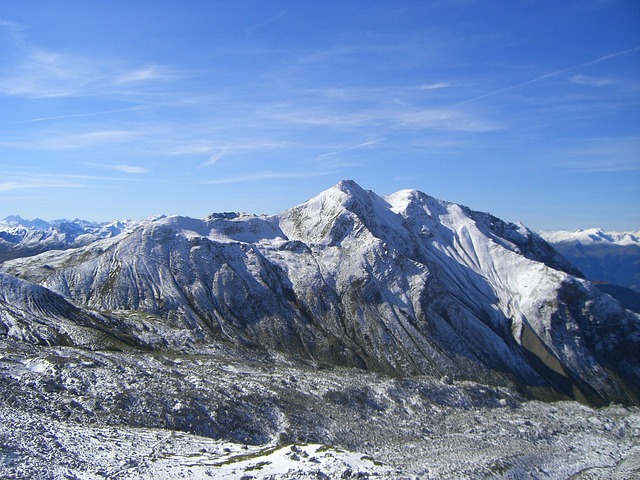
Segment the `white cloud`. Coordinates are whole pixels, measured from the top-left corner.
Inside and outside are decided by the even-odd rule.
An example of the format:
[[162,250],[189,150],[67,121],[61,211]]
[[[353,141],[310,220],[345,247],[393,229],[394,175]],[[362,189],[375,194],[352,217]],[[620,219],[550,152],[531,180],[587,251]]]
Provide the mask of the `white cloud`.
[[216,152],[210,155],[208,160],[200,165],[202,167],[212,166],[220,161],[224,157],[241,151],[260,150],[264,149],[265,150],[282,147],[286,145],[286,143],[282,142],[257,141],[253,142],[249,141],[240,141],[236,144],[230,144],[219,147],[209,147],[208,151],[218,150]]
[[126,83],[145,82],[155,80],[172,80],[180,77],[181,76],[177,71],[161,66],[152,65],[136,69],[118,74],[114,79],[114,83],[121,84]]
[[445,88],[447,88],[451,86],[450,82],[436,82],[432,83],[428,83],[419,85],[418,88],[420,90],[435,90]]
[[133,174],[144,174],[149,173],[152,171],[147,168],[139,166],[135,166],[124,164],[111,165],[107,164],[102,164],[90,163],[86,162],[85,165],[92,167],[116,171],[124,173]]
[[481,118],[477,118],[456,109],[444,108],[436,109],[426,108],[420,110],[400,112],[393,117],[397,123],[395,127],[426,129],[445,131],[486,132],[498,130],[502,128],[500,125]]
[[106,143],[120,142],[128,140],[138,135],[138,132],[122,130],[103,130],[99,131],[51,136],[44,139],[32,145],[33,148],[44,150],[69,150],[90,147]]
[[573,83],[583,85],[598,87],[601,87],[613,84],[615,81],[610,79],[604,78],[598,78],[581,74],[577,74],[572,77],[570,81]]
[[4,19],[0,18],[0,27],[6,30],[12,41],[16,44],[21,44],[24,40],[23,29],[21,25],[17,23]]
[[61,97],[79,94],[99,75],[95,65],[88,62],[59,53],[40,49],[30,49],[24,55],[22,61],[16,65],[7,65],[0,72],[0,92],[10,95],[31,98],[46,98]]
[[2,182],[4,183],[0,183],[0,192],[4,192],[14,190],[20,188],[20,184],[17,182]]
[[203,162],[202,166],[210,166],[216,164],[223,156],[227,151],[227,149],[221,149],[220,151],[210,156],[208,160],[204,163]]
[[125,172],[123,173],[141,174],[148,173],[151,171],[147,168],[136,166],[126,165],[122,164],[124,165],[114,165],[112,169],[118,171]]
[[14,49],[13,56],[6,56],[4,61],[0,63],[0,93],[29,98],[47,98],[95,95],[126,94],[132,92],[122,92],[122,86],[146,82],[173,80],[182,77],[181,73],[167,66],[157,65],[131,66],[109,58],[91,58],[62,51],[41,48],[31,45],[23,37],[19,25],[0,20],[0,26],[10,32]]

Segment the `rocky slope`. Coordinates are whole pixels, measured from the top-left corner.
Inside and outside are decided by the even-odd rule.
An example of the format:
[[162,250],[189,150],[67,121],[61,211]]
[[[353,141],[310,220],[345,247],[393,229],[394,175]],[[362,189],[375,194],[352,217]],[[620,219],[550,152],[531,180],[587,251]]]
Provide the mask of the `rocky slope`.
[[620,304],[579,277],[580,273],[533,231],[408,189],[383,198],[346,180],[305,203],[274,216],[219,214],[200,220],[181,217],[154,218],[114,238],[94,241],[87,246],[3,262],[2,271],[44,286],[80,308],[101,312],[104,318],[114,318],[123,323],[128,334],[148,332],[144,345],[159,345],[161,334],[175,333],[165,344],[175,348],[181,335],[174,332],[185,332],[184,348],[211,345],[232,345],[272,354],[278,352],[311,364],[356,367],[398,375],[426,374],[523,387],[537,395],[557,395],[597,404],[613,402],[637,403],[640,380],[640,317],[622,308]]
[[240,357],[223,353],[178,354],[174,351],[93,351],[72,347],[39,346],[0,337],[0,477],[23,479],[171,479],[175,478],[286,479],[326,479],[373,478],[401,480],[414,479],[505,478],[619,480],[635,479],[640,471],[640,409],[617,406],[595,409],[573,402],[527,401],[509,389],[463,381],[447,382],[424,376],[407,378],[393,377],[351,368],[316,368],[278,359]]

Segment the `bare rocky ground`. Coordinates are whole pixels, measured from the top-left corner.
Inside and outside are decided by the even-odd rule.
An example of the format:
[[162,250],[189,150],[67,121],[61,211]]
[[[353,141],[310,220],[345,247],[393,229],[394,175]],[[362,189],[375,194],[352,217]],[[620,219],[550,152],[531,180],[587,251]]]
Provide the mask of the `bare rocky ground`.
[[48,479],[219,478],[324,478],[457,479],[462,478],[625,479],[640,478],[640,409],[614,405],[597,410],[574,402],[545,402],[529,400],[513,389],[425,377],[390,377],[358,370],[294,364],[282,359],[244,352],[241,357],[223,349],[198,353],[92,351],[70,347],[43,347],[5,339],[0,344],[0,477]]

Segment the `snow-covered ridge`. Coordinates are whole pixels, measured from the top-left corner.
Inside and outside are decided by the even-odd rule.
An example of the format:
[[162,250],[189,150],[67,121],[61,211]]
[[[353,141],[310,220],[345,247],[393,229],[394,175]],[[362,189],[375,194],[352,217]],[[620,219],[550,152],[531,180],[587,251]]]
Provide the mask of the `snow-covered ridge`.
[[544,231],[540,231],[540,236],[549,242],[553,243],[570,242],[578,242],[584,245],[588,245],[596,243],[606,243],[624,246],[631,245],[636,245],[640,246],[640,231],[617,232],[613,231],[604,231],[598,228],[592,228],[588,229],[578,229],[571,231],[566,230]]
[[491,215],[407,189],[382,198],[351,181],[343,181],[306,202],[276,215],[214,214],[202,220],[179,216],[151,218],[118,236],[61,252],[52,250],[33,257],[4,261],[0,270],[44,286],[79,306],[102,312],[136,312],[170,321],[173,328],[183,328],[204,343],[226,342],[279,353],[307,361],[407,375],[422,374],[458,376],[502,384],[514,381],[536,388],[552,388],[566,396],[592,402],[629,401],[626,384],[640,381],[640,366],[620,367],[620,377],[610,376],[622,359],[620,351],[634,355],[640,344],[640,318],[579,277],[579,272],[538,235],[520,224],[507,223]]

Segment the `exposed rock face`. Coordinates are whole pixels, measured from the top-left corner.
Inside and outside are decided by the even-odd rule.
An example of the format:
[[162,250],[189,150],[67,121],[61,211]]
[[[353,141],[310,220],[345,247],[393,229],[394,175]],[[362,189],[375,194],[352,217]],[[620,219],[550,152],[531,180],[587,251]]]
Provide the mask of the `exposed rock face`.
[[118,237],[97,241],[85,247],[6,262],[3,271],[40,283],[79,306],[119,316],[125,311],[140,312],[175,323],[205,344],[217,341],[281,352],[307,360],[405,375],[428,374],[502,383],[516,382],[541,393],[551,389],[569,397],[592,403],[637,402],[640,382],[640,318],[584,280],[570,264],[536,234],[527,229],[409,189],[383,198],[347,180],[305,203],[274,216],[219,214],[200,220],[181,217],[158,218]]

